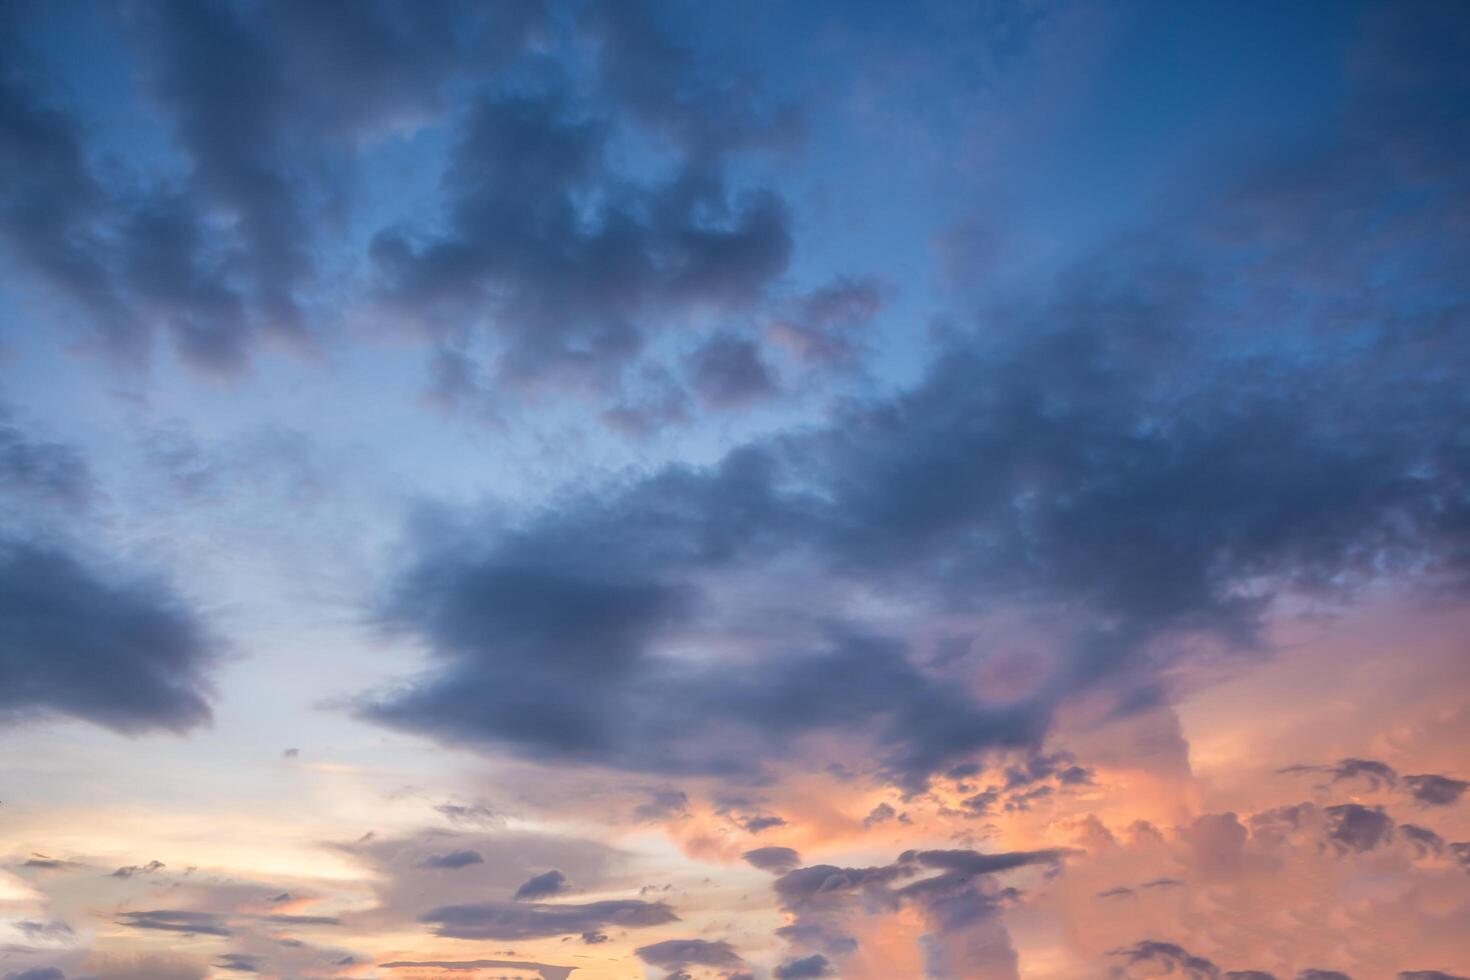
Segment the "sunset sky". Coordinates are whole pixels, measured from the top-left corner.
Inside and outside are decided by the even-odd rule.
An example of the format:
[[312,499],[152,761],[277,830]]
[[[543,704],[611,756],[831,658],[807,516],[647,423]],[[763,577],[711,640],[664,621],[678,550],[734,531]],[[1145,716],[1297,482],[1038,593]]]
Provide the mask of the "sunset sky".
[[1467,980],[1470,957],[1470,3],[733,0],[0,0],[0,980],[175,980],[344,977],[389,980]]

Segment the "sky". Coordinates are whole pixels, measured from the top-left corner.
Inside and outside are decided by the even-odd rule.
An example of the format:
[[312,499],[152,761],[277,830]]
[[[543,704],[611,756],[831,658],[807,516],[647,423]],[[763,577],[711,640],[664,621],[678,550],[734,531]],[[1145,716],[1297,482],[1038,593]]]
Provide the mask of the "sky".
[[389,980],[1463,980],[1470,975],[1470,87],[1470,6],[1458,0],[1389,2],[481,0],[8,0],[0,10],[0,980],[175,980],[344,977]]

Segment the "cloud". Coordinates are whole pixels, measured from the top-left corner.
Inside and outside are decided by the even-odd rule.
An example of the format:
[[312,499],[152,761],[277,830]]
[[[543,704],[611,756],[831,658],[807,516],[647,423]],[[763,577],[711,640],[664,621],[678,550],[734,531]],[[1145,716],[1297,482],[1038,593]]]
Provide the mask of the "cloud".
[[1375,760],[1350,758],[1341,760],[1334,766],[1293,765],[1279,771],[1289,774],[1311,772],[1318,772],[1330,774],[1333,782],[1355,779],[1363,779],[1371,789],[1376,790],[1386,787],[1392,788],[1398,784],[1398,773],[1385,763]]
[[1178,973],[1189,980],[1219,980],[1220,969],[1210,960],[1192,954],[1178,944],[1149,940],[1143,940],[1131,946],[1110,951],[1110,955],[1123,957],[1129,965],[1154,964],[1161,966],[1168,973]]
[[755,343],[748,339],[731,335],[720,335],[709,339],[689,356],[688,366],[694,389],[707,406],[720,409],[742,408],[769,397],[776,392],[776,381]]
[[1404,776],[1404,782],[1414,799],[1427,805],[1444,806],[1456,803],[1470,786],[1470,782],[1433,774]]
[[[863,868],[846,868],[824,865],[797,868],[776,879],[774,889],[783,910],[793,918],[776,932],[794,944],[840,958],[851,954],[859,947],[849,920],[860,912],[891,912],[907,906],[918,910],[929,930],[923,943],[926,977],[943,978],[968,970],[1015,968],[1016,955],[997,911],[1018,894],[1013,888],[1001,888],[993,879],[993,875],[1030,866],[1054,866],[1070,852],[1062,850],[986,853],[969,850],[906,851],[891,865]],[[938,870],[942,873],[921,878],[928,870]]]
[[340,925],[343,920],[334,916],[275,914],[263,917],[263,921],[285,925],[312,926],[331,926]]
[[215,965],[222,969],[239,972],[258,973],[264,972],[265,964],[265,957],[239,953],[228,953],[222,955],[215,961]]
[[640,822],[660,822],[679,819],[688,816],[689,800],[685,792],[673,789],[664,788],[645,790],[649,798],[638,805],[633,812],[633,818]]
[[[931,774],[988,750],[1037,748],[1059,704],[1084,692],[1111,695],[1125,714],[1168,695],[1168,665],[1193,652],[1264,654],[1263,619],[1283,596],[1346,598],[1394,568],[1402,590],[1454,587],[1467,528],[1453,505],[1470,485],[1461,445],[1470,419],[1454,379],[1422,381],[1423,349],[1390,340],[1368,360],[1351,343],[1323,343],[1308,360],[1283,338],[1247,362],[1213,335],[1205,285],[1154,292],[1151,259],[1122,254],[1085,262],[1041,309],[1016,311],[1017,330],[952,340],[917,384],[894,397],[840,410],[826,426],[752,440],[707,467],[678,464],[578,488],[517,519],[490,524],[467,519],[419,527],[386,613],[393,626],[424,642],[433,656],[428,672],[362,703],[365,717],[458,744],[648,772],[753,775],[811,733],[857,734],[875,744],[876,765],[906,789],[922,788]],[[1046,654],[1034,690],[1009,698],[985,697],[973,677],[991,650],[948,660],[926,657],[936,617],[980,617],[1006,607],[1046,622]],[[865,615],[861,596],[897,589],[904,601],[889,618]],[[1057,767],[1058,786],[1085,783],[1086,768]]]
[[1341,850],[1363,851],[1372,849],[1388,841],[1391,837],[1393,829],[1393,820],[1379,807],[1370,808],[1359,804],[1344,804],[1324,808],[1328,823],[1327,840]]
[[221,917],[213,913],[185,910],[152,910],[120,913],[116,917],[119,923],[135,929],[172,932],[194,935],[208,935],[226,937],[233,935],[233,931],[225,925]]
[[773,975],[778,980],[808,980],[832,975],[831,966],[826,957],[820,954],[812,954],[808,956],[788,960],[777,967]]
[[98,980],[204,980],[210,973],[205,966],[185,957],[162,954],[144,954],[133,956],[105,954],[100,956],[94,956],[94,967]]
[[162,862],[156,860],[152,860],[144,865],[135,865],[119,867],[110,876],[116,878],[129,878],[141,874],[152,874],[166,867]]
[[565,875],[559,870],[553,869],[541,874],[534,876],[519,886],[513,896],[513,900],[537,900],[565,892],[570,889],[570,883]]
[[[710,111],[732,118],[752,102],[723,87],[701,88],[709,67],[667,40],[654,18],[613,5],[593,5],[578,28],[597,43],[596,67],[605,81],[598,98],[582,98],[569,86],[552,84],[490,94],[473,104],[458,123],[459,134],[443,183],[449,217],[440,231],[388,226],[376,236],[370,249],[384,305],[438,337],[483,333],[497,349],[495,376],[519,384],[571,378],[605,387],[641,348],[650,327],[702,310],[737,312],[758,303],[767,285],[785,270],[792,248],[786,205],[766,187],[730,187],[723,166],[733,154],[756,148],[763,141],[708,129]],[[617,167],[613,141],[622,126],[655,130],[672,138],[673,172],[660,179],[642,179]],[[672,87],[663,92],[650,89],[653,77]],[[749,373],[738,378],[741,393],[748,391]],[[751,136],[761,127],[740,125]]]
[[105,130],[82,123],[62,109],[49,77],[27,55],[30,27],[21,16],[5,35],[7,69],[0,78],[0,123],[6,130],[0,166],[6,206],[0,209],[0,244],[35,279],[72,303],[106,352],[134,367],[146,364],[154,334],[166,332],[186,364],[215,375],[240,373],[263,335],[311,344],[307,297],[319,287],[315,235],[351,174],[362,146],[391,127],[441,112],[440,90],[453,75],[494,70],[520,48],[539,19],[538,3],[509,3],[486,9],[467,4],[416,5],[385,0],[308,10],[274,0],[244,9],[213,0],[183,9],[109,5],[98,12],[127,48],[117,53],[142,81],[174,142],[168,155],[129,180],[91,162],[105,151]]
[[637,948],[634,953],[646,963],[672,971],[689,966],[700,966],[733,968],[742,966],[744,961],[728,942],[696,939],[673,939]]
[[865,827],[870,828],[874,825],[896,819],[898,813],[891,804],[884,802],[874,807],[864,819],[863,823]]
[[385,969],[401,969],[428,968],[455,971],[487,970],[492,969],[527,970],[538,972],[544,980],[567,980],[576,967],[565,967],[526,961],[480,959],[474,960],[396,961],[386,962],[379,965]]
[[14,972],[7,972],[4,980],[66,980],[65,975],[61,969],[54,967],[43,967]]
[[1409,840],[1420,857],[1430,854],[1438,855],[1443,851],[1445,842],[1438,834],[1427,828],[1408,824],[1402,824],[1396,829],[1399,834]]
[[12,923],[14,927],[24,935],[28,940],[45,942],[68,941],[75,935],[73,930],[66,922],[58,920],[52,921],[18,920]]
[[884,299],[880,285],[870,277],[858,278],[842,276],[796,299],[785,311],[773,319],[766,331],[772,343],[790,352],[801,361],[814,366],[833,368],[850,366],[857,360],[861,349],[857,332],[882,311]]
[[453,851],[440,855],[431,855],[422,863],[424,867],[443,869],[459,869],[470,865],[483,863],[483,858],[477,851],[465,849]]
[[53,546],[0,538],[0,716],[64,714],[128,734],[157,729],[181,732],[209,721],[207,671],[216,659],[216,645],[193,610],[170,588],[160,582],[90,565]]
[[1341,760],[1333,766],[1294,765],[1281,769],[1283,773],[1319,772],[1331,774],[1334,782],[1350,779],[1363,779],[1373,791],[1399,787],[1401,783],[1413,799],[1422,804],[1442,806],[1455,803],[1470,786],[1469,782],[1437,774],[1406,775],[1401,778],[1397,771],[1385,763],[1375,760],[1350,758]]
[[97,493],[94,477],[84,457],[70,445],[37,439],[22,429],[14,420],[13,413],[0,402],[0,499],[24,497],[55,504],[72,511],[81,511],[91,503]]
[[800,864],[800,857],[797,851],[789,847],[769,846],[746,851],[743,856],[748,863],[759,869],[779,874],[792,870]]
[[774,815],[756,815],[746,817],[740,820],[741,825],[748,833],[757,834],[765,830],[787,825],[785,819]]
[[447,803],[438,805],[434,809],[449,820],[450,824],[483,827],[496,827],[504,823],[505,815],[485,804],[462,804]]
[[450,938],[514,940],[582,933],[601,927],[643,928],[678,921],[673,912],[665,903],[651,903],[635,900],[608,900],[578,905],[560,905],[524,902],[485,902],[436,908],[420,916],[420,921],[430,925],[436,935]]

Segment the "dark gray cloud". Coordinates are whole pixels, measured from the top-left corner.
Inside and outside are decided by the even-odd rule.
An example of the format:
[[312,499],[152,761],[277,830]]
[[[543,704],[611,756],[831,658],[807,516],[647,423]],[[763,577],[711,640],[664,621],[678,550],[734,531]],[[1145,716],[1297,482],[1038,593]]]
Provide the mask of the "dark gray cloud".
[[1324,808],[1327,821],[1327,840],[1342,851],[1363,851],[1373,849],[1391,839],[1394,823],[1381,807],[1368,807],[1358,804],[1344,804]]
[[1469,782],[1438,774],[1400,775],[1395,769],[1385,763],[1376,760],[1349,758],[1331,766],[1293,765],[1279,771],[1286,773],[1329,773],[1334,783],[1341,780],[1358,779],[1365,781],[1370,789],[1377,790],[1402,786],[1414,800],[1424,805],[1441,806],[1456,803],[1470,786]]
[[887,802],[883,802],[874,807],[864,819],[864,826],[870,828],[875,825],[897,819],[898,814],[895,808]]
[[485,827],[495,827],[504,824],[505,815],[486,804],[462,804],[446,803],[435,806],[435,810],[448,819],[451,824],[466,826]]
[[559,966],[526,961],[479,959],[475,960],[398,961],[385,962],[379,965],[385,969],[398,969],[427,968],[455,971],[464,971],[497,969],[526,970],[538,972],[544,980],[567,980],[576,968]]
[[119,53],[144,82],[182,160],[127,180],[93,163],[101,136],[61,108],[63,83],[43,72],[27,50],[29,25],[24,15],[9,16],[0,34],[5,70],[0,76],[0,177],[0,246],[22,269],[73,303],[103,350],[135,366],[146,361],[154,334],[166,332],[187,364],[214,373],[238,373],[262,334],[309,343],[308,297],[319,285],[313,246],[318,231],[332,225],[363,144],[392,125],[424,120],[440,112],[442,87],[453,77],[498,71],[544,20],[540,2],[417,4],[387,0],[342,5],[252,4],[212,0],[183,7],[106,3],[93,11],[127,47]]
[[216,657],[216,645],[195,613],[173,590],[161,582],[91,565],[54,546],[0,538],[0,717],[64,714],[127,733],[159,729],[181,732],[210,720],[208,672]]
[[73,511],[82,510],[93,500],[97,492],[93,475],[84,457],[71,446],[38,438],[22,429],[7,406],[0,401],[0,503],[9,498],[23,497],[56,504]]
[[45,871],[52,871],[67,870],[85,866],[80,863],[66,860],[53,858],[40,854],[34,854],[22,863],[21,867]]
[[265,957],[256,955],[237,953],[228,953],[220,956],[215,962],[216,967],[230,971],[252,973],[261,973],[265,971],[267,965]]
[[513,896],[513,900],[538,900],[562,893],[570,889],[570,882],[561,871],[553,869],[541,874],[535,875],[519,886]]
[[773,975],[778,980],[810,980],[834,975],[830,964],[826,957],[820,954],[811,955],[792,959],[778,965]]
[[[323,173],[340,179],[352,140],[386,125],[427,115],[438,107],[440,86],[474,59],[489,68],[524,38],[536,19],[536,4],[505,4],[483,17],[469,5],[443,4],[430,7],[388,0],[373,0],[360,4],[314,7],[273,1],[249,12],[228,1],[140,10],[132,22],[154,97],[167,110],[181,149],[193,165],[190,192],[195,202],[209,202],[236,215],[237,270],[250,282],[251,317],[240,317],[217,287],[200,295],[199,277],[177,260],[164,262],[152,276],[163,288],[190,289],[190,294],[168,297],[174,307],[201,312],[181,333],[186,355],[227,370],[240,364],[247,332],[262,329],[302,340],[309,332],[301,295],[313,282],[312,230],[321,210],[310,205],[327,187]],[[152,241],[166,241],[177,256],[200,251],[196,230],[167,213],[142,232]]]
[[1443,852],[1445,842],[1438,834],[1428,828],[1407,824],[1400,824],[1397,829],[1398,834],[1409,840],[1420,857],[1432,854],[1438,855]]
[[1276,980],[1274,975],[1264,971],[1254,970],[1243,970],[1239,971],[1227,971],[1223,974],[1224,980]]
[[[1342,598],[1391,569],[1455,584],[1470,531],[1470,413],[1459,380],[1441,370],[1426,375],[1421,346],[1387,341],[1369,357],[1351,343],[1328,344],[1304,360],[1285,339],[1247,358],[1201,331],[1213,316],[1203,283],[1160,292],[1149,285],[1152,259],[1121,253],[1082,269],[1048,306],[1014,312],[1017,331],[955,341],[910,392],[840,414],[825,428],[755,441],[708,467],[675,466],[567,495],[516,524],[445,526],[419,531],[417,560],[404,569],[390,618],[427,642],[437,666],[420,680],[364,706],[368,717],[451,741],[658,772],[749,772],[789,751],[793,735],[818,730],[857,730],[878,741],[882,767],[909,786],[983,749],[1036,746],[1058,701],[1086,688],[1114,690],[1122,710],[1166,696],[1158,670],[1197,640],[1239,652],[1262,652],[1261,619],[1279,595]],[[985,650],[948,662],[925,657],[924,616],[878,629],[843,599],[876,588],[930,612],[978,614],[1004,603],[1053,612],[1053,672],[1030,697],[995,704],[967,685],[966,670]],[[684,655],[719,644],[721,657]]]
[[302,915],[276,914],[262,917],[262,921],[283,925],[308,926],[335,926],[341,924],[341,919],[334,916]]
[[784,873],[792,870],[800,864],[800,857],[797,851],[789,847],[769,846],[746,851],[742,857],[755,868],[776,873]]
[[74,930],[65,922],[58,920],[45,921],[31,920],[16,920],[11,924],[28,939],[47,941],[66,940],[75,935]]
[[739,821],[744,829],[751,834],[758,834],[765,830],[787,825],[786,819],[773,815],[755,815],[743,818]]
[[1218,980],[1221,974],[1219,968],[1210,960],[1193,954],[1177,944],[1151,940],[1144,940],[1127,947],[1111,950],[1110,955],[1122,957],[1129,965],[1146,964],[1159,966],[1167,973],[1176,973],[1188,980]]
[[485,902],[436,908],[419,917],[439,936],[468,939],[497,939],[510,940],[578,934],[601,927],[642,928],[678,921],[669,905],[635,900],[608,900],[590,903],[561,905],[524,902]]
[[1289,774],[1306,773],[1323,773],[1331,775],[1333,782],[1355,779],[1362,779],[1374,790],[1398,785],[1398,775],[1395,769],[1380,761],[1363,759],[1350,758],[1340,760],[1337,764],[1330,766],[1319,766],[1299,764],[1283,768],[1280,772]]
[[[715,171],[688,170],[667,185],[642,187],[609,169],[608,146],[613,131],[608,119],[560,93],[491,95],[467,113],[443,187],[450,202],[449,232],[435,236],[400,228],[384,229],[373,242],[371,253],[389,307],[441,338],[477,324],[492,331],[505,350],[497,365],[500,376],[532,382],[551,376],[607,384],[644,342],[638,322],[701,306],[735,310],[757,302],[766,284],[785,269],[791,248],[785,205],[770,191],[733,193]],[[604,202],[589,215],[586,201]]]
[[[1323,250],[1322,228],[1340,221],[1338,191],[1411,159],[1424,167],[1384,186],[1431,188],[1450,201],[1470,200],[1458,138],[1375,108],[1357,120],[1405,152],[1389,161],[1373,140],[1323,150],[1320,193],[1270,162],[1155,235],[1117,241],[1060,271],[1042,298],[995,303],[981,332],[949,331],[923,379],[898,394],[836,409],[823,426],[751,440],[709,466],[668,466],[578,488],[515,520],[417,526],[387,617],[431,651],[431,671],[363,703],[365,717],[462,745],[647,772],[759,775],[764,761],[789,755],[813,731],[871,739],[875,765],[908,790],[981,751],[1039,746],[1058,704],[1083,691],[1109,694],[1127,712],[1167,699],[1176,659],[1200,651],[1264,655],[1263,618],[1283,596],[1338,601],[1389,575],[1401,589],[1462,589],[1470,571],[1470,412],[1461,364],[1470,363],[1460,306],[1424,313],[1407,295],[1461,295],[1446,254],[1464,255],[1463,234],[1416,206],[1418,222],[1377,224],[1367,250]],[[669,185],[633,188],[582,216],[566,188],[602,189],[610,119],[555,89],[492,94],[470,112],[447,184],[453,206],[440,238],[386,232],[374,249],[391,294],[407,307],[494,307],[509,371],[599,372],[637,348],[639,311],[684,303],[749,304],[785,261],[782,207],[767,196],[739,206],[687,148],[727,144],[691,121],[680,86],[654,97],[644,79],[686,69],[688,59],[648,40],[655,62],[627,65],[633,27],[606,11],[599,31],[621,90],[686,149],[688,168]],[[1047,623],[1048,676],[1027,694],[996,699],[974,682],[988,648],[950,659],[933,655],[935,617],[978,617],[1005,606]],[[1437,61],[1413,69],[1384,106],[1443,105],[1438,74],[1464,71]],[[1375,282],[1387,255],[1411,280],[1325,306],[1304,281]],[[723,222],[681,246],[694,199]],[[888,594],[901,612],[879,622],[859,598]]]
[[659,21],[659,7],[648,0],[601,2],[593,3],[581,28],[597,44],[603,82],[639,119],[664,131],[701,164],[718,159],[722,153],[738,148],[788,143],[802,134],[797,107],[767,98],[752,76],[712,69],[702,61],[699,52],[676,41]]
[[852,366],[862,351],[859,331],[882,310],[884,303],[883,293],[877,282],[870,278],[840,277],[825,285],[799,297],[774,319],[768,329],[768,337],[773,344],[788,351],[807,364],[829,368]]
[[1444,806],[1458,802],[1470,786],[1470,781],[1460,780],[1437,774],[1405,775],[1403,781],[1416,801],[1429,805]]
[[637,948],[634,954],[648,964],[672,971],[689,966],[701,966],[734,968],[743,965],[743,959],[728,942],[696,939],[673,939]]
[[130,878],[136,875],[145,874],[152,874],[162,869],[166,866],[161,862],[155,859],[150,861],[143,865],[121,866],[111,873],[111,877],[118,878]]
[[136,929],[171,932],[193,935],[208,935],[226,937],[233,935],[233,930],[228,928],[221,916],[206,912],[186,910],[152,910],[119,913],[116,920],[121,924]]
[[1352,976],[1339,971],[1314,968],[1310,968],[1297,973],[1296,980],[1353,980]]
[[[704,311],[739,312],[759,304],[769,284],[786,269],[792,248],[786,204],[773,190],[730,180],[726,172],[735,156],[782,143],[791,115],[762,109],[756,87],[736,80],[670,39],[647,4],[595,4],[585,7],[573,31],[592,44],[600,85],[592,95],[536,72],[533,83],[495,87],[456,120],[458,139],[442,182],[449,218],[439,230],[384,227],[369,250],[379,278],[379,298],[392,313],[425,329],[449,354],[435,392],[461,395],[479,387],[478,377],[528,384],[571,381],[609,389],[654,328]],[[695,360],[696,384],[711,402],[731,406],[763,394],[771,383],[753,346],[733,337]],[[643,180],[617,165],[617,142],[631,131],[660,140],[676,157],[668,175]],[[683,413],[682,398],[660,398],[652,405],[623,404],[609,411],[609,422],[634,432]],[[466,351],[481,334],[489,339],[493,369],[485,373]]]
[[891,912],[906,906],[919,910],[929,931],[924,945],[926,978],[943,978],[980,968],[1014,968],[1016,956],[998,911],[1019,893],[994,881],[995,874],[1027,867],[1055,867],[1069,851],[1055,850],[987,854],[969,850],[905,851],[892,865],[864,868],[842,868],[825,864],[795,869],[779,877],[773,886],[781,906],[793,919],[776,932],[797,946],[840,958],[853,952],[858,944],[847,923],[850,916],[863,912]]
[[776,382],[771,370],[764,361],[758,346],[747,338],[725,334],[710,338],[690,355],[687,365],[694,389],[707,406],[722,409],[741,408],[775,394]]
[[445,869],[460,869],[470,865],[483,863],[483,858],[477,851],[465,849],[453,851],[443,854],[429,856],[423,863],[423,867]]
[[649,797],[646,801],[637,805],[633,812],[633,819],[642,822],[659,822],[683,818],[688,815],[689,800],[685,792],[669,788],[653,788],[645,791]]
[[4,980],[66,980],[64,972],[60,968],[54,967],[39,967],[16,972],[7,972]]
[[1397,975],[1397,980],[1470,980],[1460,975],[1455,975],[1437,970],[1417,970],[1413,971],[1400,971]]

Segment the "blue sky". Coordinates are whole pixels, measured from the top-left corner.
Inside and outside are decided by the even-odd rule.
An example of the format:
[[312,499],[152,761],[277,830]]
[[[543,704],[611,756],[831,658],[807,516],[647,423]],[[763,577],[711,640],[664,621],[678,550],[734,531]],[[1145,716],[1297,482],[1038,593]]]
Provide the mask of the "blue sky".
[[950,3],[212,0],[191,4],[19,0],[0,9],[0,726],[0,976],[7,980],[472,975],[713,978],[1456,977],[1470,916],[1465,590],[1470,522],[1465,268],[1470,257],[1470,19],[1460,3]]

